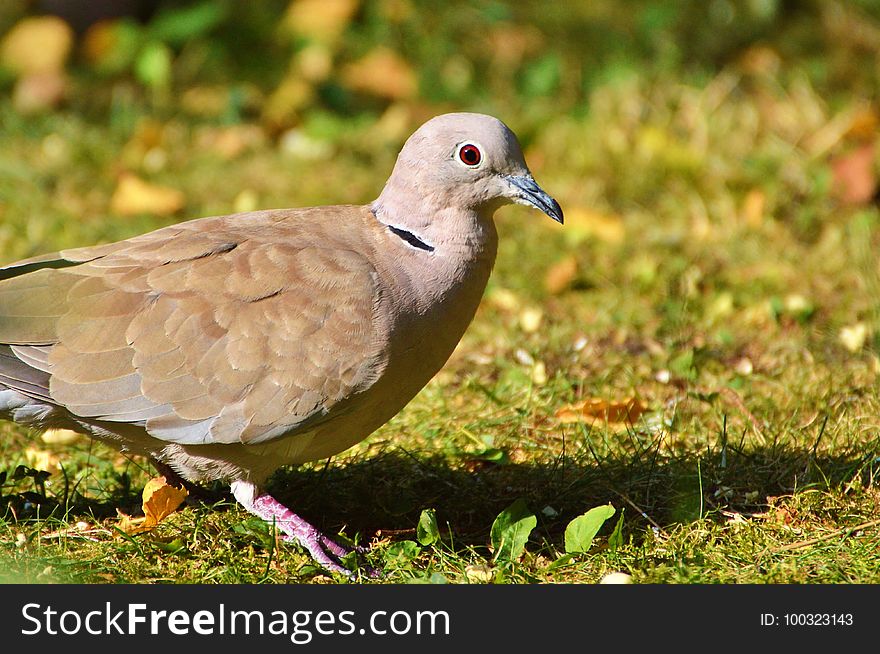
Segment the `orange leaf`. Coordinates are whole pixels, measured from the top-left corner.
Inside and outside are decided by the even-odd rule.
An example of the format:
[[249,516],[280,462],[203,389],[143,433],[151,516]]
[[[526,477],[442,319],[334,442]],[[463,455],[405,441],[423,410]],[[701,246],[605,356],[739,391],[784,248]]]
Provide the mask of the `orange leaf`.
[[165,477],[161,476],[150,480],[145,486],[143,493],[143,508],[147,522],[155,525],[172,513],[178,508],[188,494],[186,488],[176,488],[168,484]]
[[613,423],[622,425],[633,424],[647,409],[637,398],[629,398],[618,402],[606,400],[602,398],[589,398],[577,403],[558,409],[555,415],[558,421],[563,424],[579,422],[593,422],[601,420],[609,424]]
[[188,494],[187,490],[183,488],[176,488],[168,484],[164,475],[152,479],[145,485],[142,495],[142,507],[145,514],[144,518],[132,518],[117,510],[121,520],[119,528],[129,534],[139,534],[150,530],[178,508]]
[[183,193],[176,189],[151,184],[131,174],[127,173],[122,175],[111,199],[111,210],[115,213],[122,215],[134,215],[144,213],[160,215],[170,215],[182,209],[185,203],[185,197]]
[[836,158],[831,162],[833,183],[833,191],[842,203],[849,205],[858,205],[867,203],[872,199],[877,191],[877,178],[874,166],[875,154],[875,144],[871,142],[861,146],[851,152]]
[[342,74],[343,81],[350,89],[384,98],[395,100],[410,98],[415,95],[418,85],[416,75],[412,68],[400,55],[385,47],[380,46],[369,52],[361,59],[346,66]]
[[743,213],[746,224],[750,227],[760,227],[764,220],[766,201],[766,195],[761,189],[752,189],[746,194],[743,204]]
[[577,259],[573,256],[569,255],[551,266],[546,272],[544,280],[544,285],[547,292],[553,295],[558,294],[567,289],[574,280],[578,271],[578,266]]

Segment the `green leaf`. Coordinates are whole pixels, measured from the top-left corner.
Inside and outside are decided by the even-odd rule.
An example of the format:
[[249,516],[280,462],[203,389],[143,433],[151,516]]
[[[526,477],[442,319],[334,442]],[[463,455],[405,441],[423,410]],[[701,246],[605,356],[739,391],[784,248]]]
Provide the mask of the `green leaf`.
[[562,59],[555,53],[550,53],[529,64],[525,68],[521,85],[523,93],[529,97],[548,96],[553,94],[559,86],[562,74]]
[[421,545],[426,546],[432,545],[440,540],[440,534],[434,509],[424,509],[421,513],[416,532],[418,541]]
[[421,550],[419,544],[414,541],[406,540],[392,543],[385,552],[385,559],[386,563],[404,566],[408,565],[410,561],[418,556]]
[[689,349],[674,358],[669,362],[669,369],[677,376],[692,380],[696,379],[697,375],[694,359],[694,353],[693,349]]
[[574,558],[574,554],[564,554],[551,563],[547,568],[547,572],[553,571],[568,564]]
[[580,553],[588,551],[595,536],[601,527],[615,512],[614,507],[609,504],[591,509],[584,514],[571,521],[567,526],[565,532],[565,552],[570,553]]
[[161,551],[172,554],[180,553],[181,551],[185,550],[186,544],[182,538],[176,538],[169,542],[154,541],[154,546]]
[[618,520],[614,529],[608,540],[608,546],[613,551],[624,545],[622,531],[624,520],[624,516],[625,506],[621,510]]
[[491,528],[490,536],[495,555],[493,561],[517,561],[522,554],[530,534],[537,524],[537,518],[528,507],[524,499],[519,498],[497,516]]
[[165,44],[153,41],[146,44],[135,61],[135,73],[139,81],[148,87],[155,89],[168,87],[171,80],[172,52]]
[[182,45],[189,41],[205,35],[222,22],[227,15],[229,7],[227,3],[214,0],[207,0],[201,3],[186,7],[163,11],[153,19],[149,26],[150,35],[157,40],[175,45]]

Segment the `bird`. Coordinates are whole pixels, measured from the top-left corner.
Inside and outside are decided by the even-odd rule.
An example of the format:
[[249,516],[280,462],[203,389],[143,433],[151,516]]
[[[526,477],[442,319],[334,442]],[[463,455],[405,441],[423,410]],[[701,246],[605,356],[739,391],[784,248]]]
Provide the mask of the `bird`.
[[342,560],[352,549],[336,543],[267,492],[266,479],[280,467],[326,459],[358,443],[397,414],[445,364],[475,315],[496,258],[498,237],[494,221],[495,210],[510,202],[534,207],[562,225],[561,205],[536,183],[515,134],[498,118],[477,113],[449,113],[430,118],[405,141],[381,194],[370,204],[261,210],[189,220],[117,242],[63,250],[0,267],[0,417],[40,429],[65,428],[89,435],[126,453],[147,456],[157,467],[190,484],[218,481],[229,484],[233,496],[244,509],[275,525],[283,539],[299,543],[324,569],[350,575]]

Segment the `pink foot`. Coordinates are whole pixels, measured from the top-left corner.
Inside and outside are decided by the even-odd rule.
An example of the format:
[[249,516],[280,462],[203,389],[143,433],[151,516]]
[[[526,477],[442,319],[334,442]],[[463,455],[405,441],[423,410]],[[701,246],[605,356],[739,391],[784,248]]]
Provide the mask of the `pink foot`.
[[326,537],[312,525],[297,515],[270,495],[264,494],[255,499],[253,505],[253,512],[268,522],[272,522],[283,532],[285,540],[293,540],[308,550],[314,559],[327,569],[347,575],[351,575],[351,571],[341,565],[340,559],[351,551]]
[[349,576],[353,573],[341,565],[341,559],[353,551],[364,552],[364,547],[352,549],[339,544],[327,537],[311,524],[297,515],[269,494],[261,493],[254,483],[242,481],[236,481],[231,484],[232,493],[244,508],[268,522],[275,524],[282,533],[282,539],[295,542],[304,547],[319,564],[329,570]]

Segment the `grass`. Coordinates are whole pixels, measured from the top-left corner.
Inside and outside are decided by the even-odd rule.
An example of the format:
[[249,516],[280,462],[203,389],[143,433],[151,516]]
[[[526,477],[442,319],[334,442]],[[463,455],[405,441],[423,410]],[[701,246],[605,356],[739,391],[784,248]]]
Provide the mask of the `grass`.
[[[869,140],[854,126],[873,117],[870,90],[841,95],[802,58],[761,65],[744,58],[691,75],[682,62],[592,81],[582,111],[538,102],[539,110],[506,115],[503,104],[476,107],[500,115],[522,134],[535,176],[566,210],[565,228],[521,207],[502,208],[497,217],[501,242],[496,269],[477,317],[447,366],[403,412],[362,443],[334,459],[276,473],[270,488],[281,500],[325,530],[371,546],[365,561],[387,572],[379,582],[595,582],[611,571],[625,571],[638,583],[880,583],[880,404],[877,397],[880,216],[875,202],[842,203],[831,162]],[[119,120],[97,120],[75,106],[23,119],[4,97],[0,102],[0,252],[4,262],[54,249],[122,238],[184,218],[227,213],[250,203],[265,207],[370,201],[379,192],[404,133],[388,134],[377,120],[340,121],[328,155],[306,160],[265,136],[230,157],[217,143],[239,128],[174,112],[158,112],[136,99]],[[145,465],[85,439],[61,447],[8,422],[0,425],[0,469],[9,473],[0,491],[0,561],[8,582],[336,583],[295,546],[276,543],[269,527],[243,513],[218,486],[215,501],[189,504],[148,534],[128,538],[115,529],[117,510],[138,514],[142,486],[154,473]],[[113,215],[109,207],[120,169],[185,191],[186,212],[166,217]],[[512,563],[493,561],[489,534],[496,515],[520,497],[539,518],[522,557]],[[630,425],[563,423],[556,411],[587,397],[616,400],[636,396],[649,409]],[[587,509],[610,502],[617,510],[587,553],[564,558],[564,527]],[[435,508],[442,540],[428,547],[415,544],[420,512]],[[50,470],[41,490],[30,477],[11,479],[18,464]],[[569,268],[561,288],[549,292],[544,277],[562,261]],[[623,511],[623,542],[612,547],[607,539]],[[165,154],[162,166],[144,164],[149,147]],[[841,339],[841,331],[864,329],[862,343]]]

